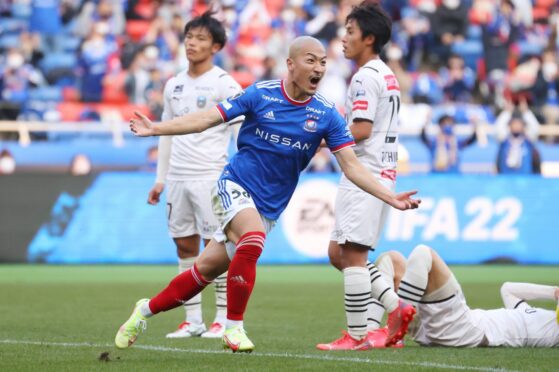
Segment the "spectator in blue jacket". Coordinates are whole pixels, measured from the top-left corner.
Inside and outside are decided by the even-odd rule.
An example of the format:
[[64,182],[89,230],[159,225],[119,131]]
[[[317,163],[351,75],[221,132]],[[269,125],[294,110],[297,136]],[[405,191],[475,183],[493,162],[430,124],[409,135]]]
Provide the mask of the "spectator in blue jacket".
[[497,171],[501,174],[541,174],[541,160],[539,152],[533,142],[529,140],[526,134],[526,125],[521,115],[513,115],[509,122],[509,136],[500,144],[496,162]]

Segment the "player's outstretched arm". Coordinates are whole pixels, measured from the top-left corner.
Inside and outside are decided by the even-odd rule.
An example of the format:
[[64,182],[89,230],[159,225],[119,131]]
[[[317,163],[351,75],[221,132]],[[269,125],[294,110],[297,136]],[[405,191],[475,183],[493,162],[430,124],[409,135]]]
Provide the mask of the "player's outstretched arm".
[[223,122],[222,117],[216,107],[206,111],[191,113],[168,120],[163,121],[157,125],[153,125],[152,121],[144,115],[135,111],[135,118],[130,119],[130,129],[136,136],[145,137],[150,136],[177,135],[195,133],[199,133]]
[[414,209],[418,207],[422,200],[412,198],[418,191],[411,191],[395,194],[378,182],[375,178],[359,161],[351,147],[347,147],[335,153],[336,158],[342,170],[348,179],[360,188],[370,194],[380,199],[395,208],[401,210]]
[[506,282],[501,286],[501,294],[505,308],[516,308],[520,304],[526,301],[533,300],[558,300],[559,291],[559,287],[553,286],[543,285],[528,283]]

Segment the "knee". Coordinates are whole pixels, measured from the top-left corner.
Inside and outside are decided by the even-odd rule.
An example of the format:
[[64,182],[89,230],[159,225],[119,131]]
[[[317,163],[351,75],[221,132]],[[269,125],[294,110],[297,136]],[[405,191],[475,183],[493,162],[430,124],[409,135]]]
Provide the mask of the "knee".
[[199,252],[199,246],[191,243],[191,242],[186,239],[175,239],[175,244],[177,248],[177,253],[180,258],[187,258],[194,257],[198,256]]
[[341,256],[341,252],[338,250],[329,249],[328,253],[330,262],[332,266],[341,271],[343,269],[342,264]]
[[425,266],[428,272],[431,272],[433,258],[432,255],[432,249],[428,246],[423,244],[419,244],[421,245],[416,246],[410,254],[408,258],[408,266],[412,266],[419,265]]

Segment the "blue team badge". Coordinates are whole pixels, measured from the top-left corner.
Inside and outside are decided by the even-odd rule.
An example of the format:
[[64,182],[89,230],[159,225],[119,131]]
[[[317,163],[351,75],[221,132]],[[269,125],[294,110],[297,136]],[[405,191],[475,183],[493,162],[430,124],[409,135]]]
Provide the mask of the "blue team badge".
[[175,87],[173,91],[173,93],[177,94],[178,93],[182,93],[184,86],[185,85],[179,85],[175,86]]
[[198,108],[203,108],[205,107],[207,102],[207,98],[204,96],[198,96],[197,99],[197,104]]
[[312,132],[316,132],[317,128],[317,122],[313,120],[306,120],[303,128],[305,131]]
[[358,90],[356,93],[355,97],[365,96],[366,94],[365,90]]

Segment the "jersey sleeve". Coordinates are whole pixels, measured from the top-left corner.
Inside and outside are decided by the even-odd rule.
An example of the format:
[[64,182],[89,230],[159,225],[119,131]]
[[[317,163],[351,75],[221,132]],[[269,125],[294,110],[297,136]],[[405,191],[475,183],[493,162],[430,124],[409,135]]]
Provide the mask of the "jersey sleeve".
[[382,92],[382,87],[377,79],[367,74],[361,74],[355,78],[352,84],[352,92],[351,90],[352,104],[351,121],[360,120],[365,120],[373,122],[377,111],[378,102]]
[[355,145],[354,139],[352,135],[348,125],[339,113],[335,109],[331,109],[330,120],[327,132],[325,138],[326,143],[332,153],[334,153],[346,147]]
[[[233,97],[239,94],[243,91],[240,85],[235,80],[230,74],[224,73],[224,75],[220,77],[220,96],[219,101],[222,101],[230,97]],[[241,116],[231,119],[227,124],[231,125],[240,123],[244,120],[244,116]]]
[[216,107],[221,115],[224,122],[228,122],[240,116],[244,115],[250,111],[254,106],[257,97],[256,90],[254,86],[250,86],[244,91],[242,91],[233,96],[227,98],[220,102]]
[[161,118],[162,121],[171,120],[174,116],[170,102],[171,102],[171,95],[174,84],[174,78],[170,78],[165,85],[164,92],[164,103],[163,112]]

